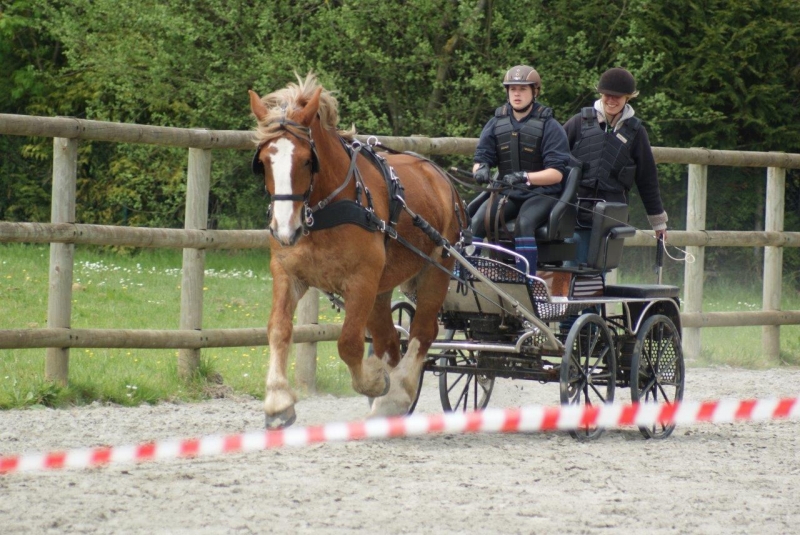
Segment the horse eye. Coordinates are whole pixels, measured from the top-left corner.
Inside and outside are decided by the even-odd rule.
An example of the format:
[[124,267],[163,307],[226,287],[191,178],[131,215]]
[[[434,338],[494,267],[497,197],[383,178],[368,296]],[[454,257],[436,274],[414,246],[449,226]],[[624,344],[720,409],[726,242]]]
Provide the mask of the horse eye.
[[310,167],[312,165],[312,161],[310,159],[306,161],[305,164],[306,167]]

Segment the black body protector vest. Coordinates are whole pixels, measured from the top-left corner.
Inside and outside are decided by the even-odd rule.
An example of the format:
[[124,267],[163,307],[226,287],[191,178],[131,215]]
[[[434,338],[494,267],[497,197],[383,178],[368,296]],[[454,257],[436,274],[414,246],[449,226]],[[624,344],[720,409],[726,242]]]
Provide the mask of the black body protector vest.
[[553,116],[552,109],[541,105],[518,131],[514,131],[512,124],[509,103],[496,109],[495,113],[496,121],[493,132],[497,143],[498,172],[500,177],[516,171],[540,171],[544,169],[543,159],[541,149],[545,121]]
[[584,162],[581,187],[592,190],[593,194],[597,196],[599,192],[620,193],[627,194],[634,182],[636,167],[629,152],[642,122],[636,117],[628,118],[616,132],[605,132],[597,119],[594,108],[586,107],[581,109],[581,137],[572,150],[573,156]]

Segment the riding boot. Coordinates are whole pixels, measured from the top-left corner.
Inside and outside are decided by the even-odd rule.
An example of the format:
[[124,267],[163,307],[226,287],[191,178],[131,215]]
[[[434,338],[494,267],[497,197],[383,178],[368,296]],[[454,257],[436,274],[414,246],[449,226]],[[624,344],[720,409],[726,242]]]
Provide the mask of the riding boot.
[[[528,274],[532,276],[536,274],[538,255],[538,250],[535,238],[533,237],[515,237],[515,248],[516,252],[527,260],[529,264],[529,270]],[[525,272],[525,267],[524,262],[520,259],[516,257],[516,267],[521,271]]]

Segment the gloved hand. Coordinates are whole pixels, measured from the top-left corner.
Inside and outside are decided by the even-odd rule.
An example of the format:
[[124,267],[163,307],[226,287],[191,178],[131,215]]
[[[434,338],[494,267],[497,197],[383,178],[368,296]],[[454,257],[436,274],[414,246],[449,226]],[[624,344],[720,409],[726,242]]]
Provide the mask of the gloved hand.
[[524,171],[519,171],[504,175],[502,181],[510,186],[513,186],[521,184],[527,185],[528,183],[527,173]]
[[483,184],[487,184],[490,182],[489,171],[489,166],[485,163],[481,163],[474,173],[473,172],[473,177],[477,184],[481,185]]

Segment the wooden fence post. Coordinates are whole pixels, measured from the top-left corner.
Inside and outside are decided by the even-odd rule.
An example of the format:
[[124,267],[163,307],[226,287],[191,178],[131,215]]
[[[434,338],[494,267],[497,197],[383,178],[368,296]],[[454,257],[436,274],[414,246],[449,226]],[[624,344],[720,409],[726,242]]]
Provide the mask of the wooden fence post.
[[[688,169],[688,186],[686,231],[705,230],[706,223],[707,187],[707,165],[689,164]],[[684,288],[684,313],[702,312],[704,276],[704,247],[698,246],[688,246],[687,253],[694,256],[694,262],[685,263]],[[685,328],[683,332],[683,350],[687,359],[691,360],[700,356],[701,350],[701,330],[697,328]]]
[[[295,344],[295,383],[297,387],[308,393],[315,393],[316,386],[317,342]],[[317,324],[319,320],[319,291],[315,288],[310,288],[299,302],[297,309],[297,325]]]
[[[207,230],[208,205],[211,169],[211,150],[190,148],[188,157],[185,229]],[[180,330],[202,330],[204,270],[205,250],[186,248],[183,252],[183,268],[181,290]],[[180,377],[188,379],[199,369],[201,349],[180,349],[178,357],[178,372]]]
[[[76,202],[77,151],[78,139],[53,138],[53,178],[51,208],[51,223],[75,223]],[[48,328],[69,328],[71,324],[71,307],[73,278],[74,244],[51,243],[50,250],[48,308],[47,321]],[[46,348],[45,379],[65,386],[68,382],[69,348]]]
[[[782,168],[768,167],[767,172],[765,231],[783,232],[784,228],[785,194],[785,182],[786,170]],[[762,307],[763,311],[773,311],[780,310],[782,286],[782,268],[783,248],[767,246],[765,250],[764,259],[763,298]],[[775,325],[762,326],[762,348],[765,356],[777,364],[780,358],[780,325]]]

